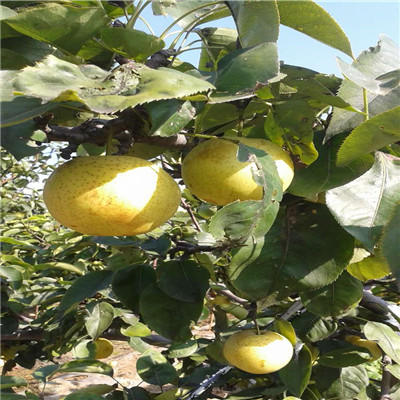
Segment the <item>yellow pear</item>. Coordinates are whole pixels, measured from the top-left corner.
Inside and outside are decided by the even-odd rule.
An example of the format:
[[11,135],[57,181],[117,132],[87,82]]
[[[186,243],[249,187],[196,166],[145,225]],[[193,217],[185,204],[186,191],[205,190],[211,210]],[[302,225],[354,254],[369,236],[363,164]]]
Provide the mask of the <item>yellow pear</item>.
[[[256,169],[254,162],[241,162],[237,160],[238,145],[230,140],[215,138],[201,143],[188,153],[182,164],[182,177],[188,189],[200,199],[218,205],[225,205],[237,200],[260,200],[263,194],[262,187],[256,184],[253,178],[253,173]],[[291,158],[282,148],[268,140],[253,138],[236,138],[246,145],[263,150],[274,159],[284,191],[290,184],[294,175],[294,167]]]
[[254,330],[244,330],[235,333],[228,338],[224,345],[223,354],[227,361],[236,367],[244,371],[255,374],[264,374],[274,372],[282,368],[289,363],[293,354],[293,347],[289,340],[277,333],[269,331],[263,331],[259,334]]
[[143,159],[125,156],[90,156],[76,158],[63,164],[52,173],[45,184],[43,195],[45,204],[53,217],[63,225],[80,233],[99,236],[114,236],[135,235],[148,232],[161,225],[174,215],[180,203],[180,190],[177,184],[168,174],[155,164]]

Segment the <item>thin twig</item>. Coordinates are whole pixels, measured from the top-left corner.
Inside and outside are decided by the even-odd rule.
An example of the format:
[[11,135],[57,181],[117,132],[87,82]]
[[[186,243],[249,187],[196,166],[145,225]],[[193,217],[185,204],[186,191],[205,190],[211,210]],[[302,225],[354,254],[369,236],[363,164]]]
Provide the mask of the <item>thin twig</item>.
[[181,201],[182,205],[187,211],[192,221],[198,232],[202,232],[202,230],[191,208],[189,204],[185,202],[185,201],[182,197]]

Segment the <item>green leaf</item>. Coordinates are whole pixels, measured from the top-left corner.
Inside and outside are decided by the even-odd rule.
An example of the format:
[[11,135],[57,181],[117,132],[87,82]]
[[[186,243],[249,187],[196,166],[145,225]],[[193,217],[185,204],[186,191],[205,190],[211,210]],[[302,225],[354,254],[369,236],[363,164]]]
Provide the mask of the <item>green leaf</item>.
[[75,280],[71,287],[67,290],[59,305],[59,311],[64,312],[68,310],[69,308],[86,299],[94,295],[99,291],[109,287],[113,278],[114,272],[112,271],[104,270],[102,271],[92,271],[83,276],[82,276]]
[[114,307],[110,304],[106,302],[100,302],[89,306],[92,306],[87,308],[89,316],[85,318],[85,326],[89,334],[93,340],[97,339],[111,324],[114,318]]
[[295,351],[294,355],[289,363],[279,371],[279,376],[287,389],[296,396],[301,396],[308,385],[311,376],[312,366],[312,359],[310,351],[304,344],[299,351]]
[[316,290],[304,293],[301,294],[301,299],[305,307],[311,312],[322,317],[339,315],[351,308],[356,307],[363,295],[363,286],[361,282],[345,271],[341,274],[337,280],[328,285]]
[[0,389],[9,389],[7,388],[26,386],[28,385],[28,382],[23,378],[15,376],[1,376],[0,379]]
[[168,348],[168,352],[167,357],[170,358],[181,358],[188,357],[193,354],[197,351],[199,346],[196,340],[190,340],[190,341],[182,343],[174,343]]
[[222,208],[211,218],[209,226],[209,232],[217,239],[227,238],[244,242],[253,237],[258,238],[263,237],[268,231],[272,225],[279,209],[279,203],[282,198],[282,184],[278,175],[275,162],[272,158],[263,151],[244,145],[240,142],[237,157],[240,162],[247,162],[251,161],[255,163],[257,170],[254,174],[253,177],[257,184],[263,187],[264,194],[262,200],[258,201],[249,201],[235,202],[227,205]]
[[92,393],[88,392],[90,393],[73,393],[68,395],[63,399],[66,400],[105,400],[103,399],[105,398],[98,394]]
[[161,386],[167,383],[171,383],[177,379],[177,374],[175,368],[169,363],[167,359],[158,352],[154,350],[148,350],[137,360],[136,367],[137,371],[139,375],[145,382],[156,385]]
[[[2,40],[2,41],[6,38],[17,36],[19,36],[19,33],[17,32],[4,22],[0,22],[0,36]],[[17,12],[16,12],[10,8],[0,5],[0,20],[4,20],[13,16],[17,15]]]
[[313,343],[327,338],[337,331],[338,327],[338,323],[334,319],[330,318],[324,318],[316,315],[308,311],[306,311],[292,320],[292,324],[299,338],[305,342],[309,343]]
[[17,96],[11,101],[1,102],[1,128],[7,127],[25,122],[30,120],[35,117],[42,115],[55,108],[60,106],[60,104],[50,103],[42,104],[40,100],[35,98],[22,96]]
[[296,334],[296,333],[292,325],[289,321],[282,319],[278,316],[274,321],[274,330],[282,335],[288,339],[294,347],[297,341]]
[[394,361],[398,364],[400,364],[400,338],[397,333],[392,330],[389,326],[382,323],[370,321],[364,326],[363,331],[367,339],[370,340],[376,341],[383,351],[386,354]]
[[380,243],[382,255],[386,260],[395,277],[400,281],[400,266],[398,262],[398,243],[400,235],[400,204],[397,204],[393,213],[389,221],[384,228]]
[[[390,270],[388,265],[385,260],[381,255],[377,254],[375,255],[370,255],[357,262],[351,262],[347,269],[350,274],[361,281],[365,282],[369,280],[382,278],[390,274]],[[370,253],[366,252],[367,256]]]
[[195,25],[199,23],[203,23],[230,16],[229,10],[225,7],[223,7],[219,4],[213,4],[218,2],[217,1],[191,0],[154,0],[151,2],[154,15],[168,15],[176,20],[180,19],[178,23],[181,27],[185,27],[189,25]]
[[391,364],[393,365],[387,365],[386,368],[392,375],[398,379],[400,379],[400,365],[396,364]]
[[290,193],[300,197],[305,197],[312,200],[317,200],[319,194],[352,181],[367,171],[372,166],[374,159],[372,155],[368,155],[357,159],[346,166],[341,168],[336,165],[336,155],[344,139],[343,134],[335,136],[328,142],[323,145],[324,131],[318,131],[314,136],[314,143],[319,156],[316,161],[304,168],[297,169],[292,182],[288,189]]
[[[399,50],[396,44],[392,40],[382,34],[377,46],[363,52],[352,65],[355,69],[368,76],[373,80],[384,74],[389,73],[399,68],[398,60],[399,58]],[[337,94],[337,95],[350,104],[357,110],[364,111],[364,102],[367,100],[369,116],[371,118],[383,112],[398,106],[400,97],[400,87],[395,88],[384,95],[374,94],[368,91],[366,100],[364,97],[363,88],[357,84],[345,78]],[[327,131],[325,141],[339,133],[351,130],[364,122],[365,116],[361,114],[348,111],[343,109],[335,108]]]
[[170,136],[178,133],[190,122],[195,118],[196,111],[189,101],[180,101],[175,99],[153,102],[146,105],[145,107],[149,114],[151,121],[151,126],[150,135],[161,136]]
[[10,285],[13,290],[17,290],[21,288],[23,281],[23,274],[19,267],[15,266],[0,266],[0,276],[6,277]]
[[139,300],[141,295],[145,288],[156,281],[156,277],[154,269],[149,265],[137,265],[135,266],[128,266],[118,269],[115,273],[112,283],[112,288],[119,301],[127,308],[135,312],[139,312]]
[[195,133],[201,133],[211,128],[222,126],[239,118],[239,114],[237,108],[233,104],[227,103],[220,103],[216,104],[207,104],[201,113],[196,116],[195,123]]
[[40,368],[36,370],[32,373],[32,375],[35,379],[45,383],[46,382],[47,382],[49,378],[59,370],[60,366],[60,364],[51,364]]
[[275,42],[278,40],[279,32],[279,16],[277,4],[276,0],[270,1],[246,1],[228,1],[227,4],[231,12],[239,34],[239,39],[243,48],[254,46],[267,42]]
[[118,28],[112,27],[114,28],[104,28],[101,32],[101,40],[108,49],[130,59],[134,59],[135,61],[142,62],[146,60],[151,55],[164,48],[165,44],[163,40],[157,37],[138,30],[132,29]]
[[144,321],[149,327],[157,332],[164,337],[169,338],[175,341],[184,341],[190,339],[192,335],[189,326],[192,321],[197,321],[202,312],[203,306],[203,301],[192,303],[180,301],[173,298],[164,293],[156,284],[150,284],[143,292],[140,299],[140,312]]
[[162,263],[158,268],[160,275],[158,286],[165,293],[169,296],[177,300],[193,303],[203,301],[205,295],[209,287],[209,281],[210,275],[207,269],[199,266],[194,260],[177,260]]
[[318,388],[322,395],[327,399],[353,400],[359,393],[369,385],[369,379],[366,371],[364,367],[360,365],[356,366],[351,366],[338,369],[321,366],[315,367],[315,381]]
[[40,41],[47,42],[68,53],[76,54],[84,42],[92,37],[108,24],[110,20],[101,7],[77,7],[73,5],[52,2],[48,4],[42,4],[32,7],[22,9],[20,13],[4,21],[15,30]]
[[122,327],[121,330],[121,334],[125,336],[132,337],[143,337],[147,336],[151,334],[151,330],[145,325],[142,323],[138,322],[133,325],[126,327],[127,328]]
[[[91,93],[95,87],[104,89],[105,83],[102,81],[108,76],[107,72],[95,66],[78,66],[74,64],[60,59],[52,55],[50,55],[32,67],[27,67],[20,72],[15,81],[15,89],[23,93],[27,96],[37,97],[49,101],[57,98],[57,101],[69,100],[82,101],[79,97],[73,97],[75,92],[83,95],[86,92]],[[49,103],[43,106],[52,107],[61,105]],[[61,96],[65,91],[65,95]],[[69,99],[66,95],[69,94]],[[30,109],[34,107],[30,106]]]
[[400,141],[400,132],[399,128],[400,124],[400,106],[388,111],[384,112],[368,120],[353,130],[343,143],[337,155],[337,166],[342,167],[362,156],[371,152],[382,148],[386,146]]
[[287,75],[278,83],[282,85],[289,86],[296,93],[290,93],[290,100],[306,100],[313,108],[322,109],[329,105],[356,112],[357,110],[352,107],[352,106],[336,95],[339,88],[341,80],[333,75],[325,75],[309,69],[297,66],[287,65],[281,65],[281,73]]
[[306,1],[279,0],[277,3],[279,8],[280,22],[285,25],[309,36],[327,45],[337,49],[352,57],[352,51],[350,43],[346,35],[337,23],[322,7],[310,0]]
[[310,164],[316,160],[318,155],[313,143],[313,128],[316,112],[306,101],[289,101],[280,103],[273,106],[273,110],[270,112],[265,120],[264,129],[268,139],[281,146],[285,144],[292,154],[299,155],[301,161],[306,164]]
[[230,282],[239,292],[243,296],[252,300],[261,299],[272,303],[278,298],[284,298],[291,293],[310,290],[322,287],[334,281],[347,266],[353,254],[354,241],[335,221],[325,206],[317,204],[305,203],[292,208],[282,208],[273,226],[262,241],[254,245],[249,243],[233,256],[226,272]]
[[[371,354],[367,349],[344,342],[336,340],[334,340],[327,343],[321,343],[322,350],[318,358],[319,364],[327,367],[336,368],[347,367],[361,364],[369,361]],[[323,344],[327,344],[327,348],[325,350]]]
[[198,69],[201,71],[214,71],[217,67],[218,61],[225,55],[237,49],[236,42],[238,35],[236,29],[222,28],[212,28],[209,27],[201,29],[195,31],[203,41],[201,53],[200,54],[199,65]]
[[333,215],[346,230],[365,245],[368,251],[372,253],[385,225],[389,222],[395,206],[400,200],[400,163],[398,159],[392,156],[377,151],[373,167],[363,175],[348,184],[329,190],[326,194],[326,202]]
[[246,98],[252,96],[255,90],[261,85],[267,85],[271,79],[277,76],[279,72],[279,66],[277,48],[276,43],[264,43],[248,48],[234,51],[226,55],[219,61],[215,83],[216,90],[211,97],[211,102],[223,102],[232,99]]
[[58,53],[62,54],[61,52],[57,51],[50,45],[26,36],[21,36],[19,37],[15,37],[4,39],[2,39],[1,50],[1,65],[2,69],[19,70],[26,66],[34,64],[50,54]]
[[77,360],[71,361],[61,365],[58,370],[60,372],[75,372],[96,373],[101,374],[113,377],[113,368],[109,365],[100,361],[92,360],[87,360],[83,359],[81,360]]
[[[99,92],[97,96],[85,97],[85,103],[94,111],[101,113],[111,113],[141,104],[159,100],[181,98],[203,92],[207,92],[214,89],[214,86],[205,80],[174,70],[166,68],[160,68],[156,70],[142,66],[135,66],[135,71],[132,72],[132,67],[128,65],[126,66],[120,66],[122,72],[124,67],[127,71],[122,74],[122,87],[119,94],[106,94]],[[125,85],[126,76],[134,74],[139,81],[135,91],[131,85]],[[137,93],[131,96],[132,92]]]

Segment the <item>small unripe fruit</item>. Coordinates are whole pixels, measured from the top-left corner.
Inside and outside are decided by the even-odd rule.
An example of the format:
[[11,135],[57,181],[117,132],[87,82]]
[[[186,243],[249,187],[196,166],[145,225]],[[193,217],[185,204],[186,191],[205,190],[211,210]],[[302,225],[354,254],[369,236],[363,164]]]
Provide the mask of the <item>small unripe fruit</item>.
[[161,225],[174,215],[180,203],[180,191],[176,182],[164,171],[158,166],[146,160],[127,156],[91,156],[77,158],[65,163],[56,169],[47,180],[43,193],[44,201],[50,213],[59,223],[80,233],[99,236],[116,236],[135,235],[148,232]]
[[293,354],[293,347],[289,340],[277,333],[269,331],[263,331],[259,334],[254,330],[244,330],[231,335],[224,344],[223,354],[227,361],[236,367],[244,371],[255,374],[264,374],[274,372],[279,370],[289,363]]
[[[253,180],[253,173],[256,169],[254,162],[241,162],[237,160],[238,145],[230,140],[215,138],[201,143],[188,153],[182,164],[182,177],[188,189],[195,195],[205,201],[218,205],[225,205],[238,200],[261,200],[263,193],[262,188]],[[289,155],[280,147],[268,140],[252,138],[236,138],[245,145],[263,150],[274,159],[284,191],[290,184],[294,175],[293,163]]]

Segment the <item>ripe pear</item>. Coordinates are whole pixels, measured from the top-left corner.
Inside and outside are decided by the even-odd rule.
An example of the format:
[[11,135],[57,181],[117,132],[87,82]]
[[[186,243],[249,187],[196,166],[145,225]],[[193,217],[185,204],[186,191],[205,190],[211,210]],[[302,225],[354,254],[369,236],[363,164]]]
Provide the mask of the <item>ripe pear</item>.
[[76,158],[63,164],[54,170],[46,182],[43,193],[44,201],[51,215],[63,225],[80,233],[99,236],[116,236],[135,235],[145,233],[155,229],[174,215],[180,203],[180,189],[176,182],[163,170],[155,164],[143,159],[126,156],[90,156]]
[[254,330],[244,330],[235,333],[228,338],[224,345],[223,354],[227,361],[236,367],[244,371],[255,374],[264,374],[274,372],[281,369],[290,362],[293,354],[293,347],[289,340],[283,336],[277,333],[269,331],[263,331],[259,334]]
[[[237,160],[238,145],[230,140],[215,138],[201,143],[188,153],[182,164],[182,177],[188,189],[200,199],[218,205],[225,205],[237,200],[261,200],[263,193],[262,188],[253,180],[253,173],[256,169],[254,162],[241,162]],[[263,150],[274,159],[284,191],[290,184],[294,175],[294,167],[290,156],[279,146],[265,139],[249,138],[236,138],[246,145]]]

